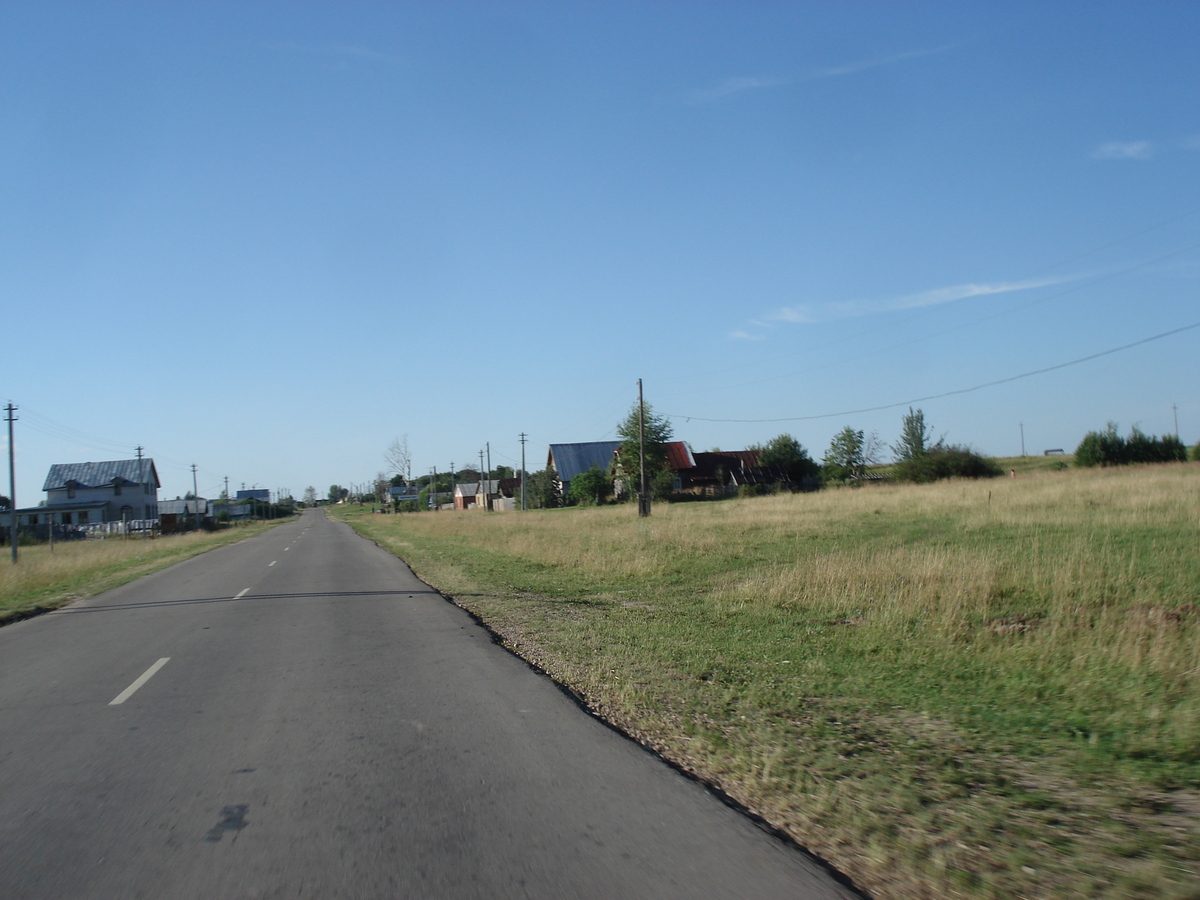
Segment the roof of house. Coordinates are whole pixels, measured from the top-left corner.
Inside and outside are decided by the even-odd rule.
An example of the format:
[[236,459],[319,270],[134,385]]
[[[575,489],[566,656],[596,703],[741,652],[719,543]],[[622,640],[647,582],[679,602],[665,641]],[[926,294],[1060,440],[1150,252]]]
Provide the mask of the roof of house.
[[140,460],[136,459],[66,464],[55,464],[51,466],[42,490],[46,491],[66,489],[68,482],[74,482],[77,486],[86,488],[110,486],[116,478],[123,483],[132,485],[149,483],[156,489],[161,487],[153,459],[147,458]]
[[554,468],[560,481],[566,482],[595,466],[601,469],[607,470],[617,449],[620,445],[621,441],[599,441],[595,442],[550,444],[547,465]]
[[473,483],[459,483],[455,485],[454,496],[473,497],[479,492],[479,485],[477,481]]
[[666,444],[668,466],[675,471],[692,468],[697,464],[691,451],[685,441],[673,441]]

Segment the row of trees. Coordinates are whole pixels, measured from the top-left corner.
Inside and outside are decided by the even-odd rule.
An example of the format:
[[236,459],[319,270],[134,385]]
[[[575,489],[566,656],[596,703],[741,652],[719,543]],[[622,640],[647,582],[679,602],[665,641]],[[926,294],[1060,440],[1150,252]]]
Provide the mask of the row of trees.
[[[934,441],[932,428],[926,423],[923,410],[910,408],[902,420],[901,433],[897,443],[889,447],[896,459],[890,475],[894,480],[924,483],[952,477],[984,478],[997,476],[1003,473],[995,463],[966,446],[945,443],[944,435]],[[882,461],[884,445],[874,433],[868,436],[847,426],[834,437],[823,459],[822,476],[827,483],[856,483],[864,478],[868,466]]]
[[[1083,467],[1124,465],[1134,463],[1145,463],[1183,461],[1187,459],[1187,449],[1180,439],[1174,435],[1154,436],[1144,434],[1135,424],[1127,438],[1120,436],[1116,422],[1109,422],[1103,431],[1092,431],[1087,433],[1077,448],[1075,454],[1075,465]],[[1193,459],[1200,458],[1200,443],[1193,451]]]

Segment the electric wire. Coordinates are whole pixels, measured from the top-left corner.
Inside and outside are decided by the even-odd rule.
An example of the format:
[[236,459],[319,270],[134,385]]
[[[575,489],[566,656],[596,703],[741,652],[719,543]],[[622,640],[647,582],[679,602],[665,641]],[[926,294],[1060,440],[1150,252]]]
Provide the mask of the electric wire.
[[1200,321],[1122,345],[1072,360],[969,387],[952,390],[893,403],[836,412],[805,416],[757,419],[735,419],[713,418],[690,415],[663,413],[667,418],[722,423],[771,423],[809,421],[886,410],[972,392],[1051,372],[1110,355],[1200,327]]

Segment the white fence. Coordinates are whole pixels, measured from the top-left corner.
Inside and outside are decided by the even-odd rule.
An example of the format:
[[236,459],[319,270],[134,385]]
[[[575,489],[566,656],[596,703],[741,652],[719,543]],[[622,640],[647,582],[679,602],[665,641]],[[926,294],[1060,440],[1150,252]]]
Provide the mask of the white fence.
[[158,522],[155,518],[80,525],[78,529],[84,532],[88,539],[103,539],[109,536],[123,536],[133,534],[155,533],[158,529]]

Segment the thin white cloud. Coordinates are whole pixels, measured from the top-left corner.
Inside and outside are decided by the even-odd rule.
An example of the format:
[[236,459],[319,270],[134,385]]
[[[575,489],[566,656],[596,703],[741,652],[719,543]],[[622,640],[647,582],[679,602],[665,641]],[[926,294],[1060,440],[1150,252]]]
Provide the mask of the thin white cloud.
[[858,317],[944,304],[970,298],[1031,289],[1070,281],[1082,276],[1064,278],[1038,279],[990,284],[967,283],[879,300],[832,301],[818,304],[803,304],[781,308],[765,317],[771,321],[796,324],[811,324],[836,319]]
[[735,330],[729,334],[729,338],[736,340],[757,341],[765,339],[763,335],[754,335],[742,330]]
[[1103,143],[1092,150],[1091,157],[1098,160],[1149,160],[1154,156],[1155,146],[1151,141],[1142,140],[1128,142],[1114,141]]
[[946,45],[939,47],[906,52],[884,57],[854,61],[840,65],[822,68],[816,70],[808,76],[806,80],[846,76],[870,69],[890,65],[909,60],[939,53],[952,49],[953,45]]
[[878,58],[859,60],[835,66],[820,68],[798,79],[793,79],[768,76],[742,76],[728,78],[713,87],[690,91],[687,96],[688,103],[695,105],[708,103],[748,91],[765,89],[790,84],[797,80],[806,81],[851,75],[868,69],[895,64],[904,61],[943,52],[952,49],[953,44],[940,47],[911,51]]
[[688,96],[688,102],[695,105],[710,102],[750,90],[756,90],[778,86],[785,83],[784,79],[772,77],[755,76],[731,77],[713,87],[690,92]]
[[1200,135],[1193,135],[1184,139],[1181,143],[1182,148],[1186,150],[1200,150]]

